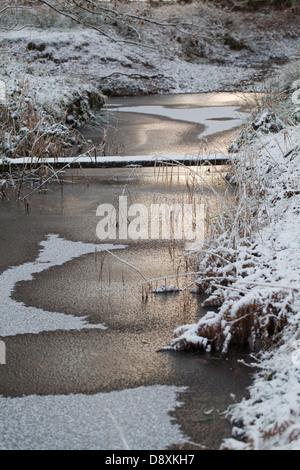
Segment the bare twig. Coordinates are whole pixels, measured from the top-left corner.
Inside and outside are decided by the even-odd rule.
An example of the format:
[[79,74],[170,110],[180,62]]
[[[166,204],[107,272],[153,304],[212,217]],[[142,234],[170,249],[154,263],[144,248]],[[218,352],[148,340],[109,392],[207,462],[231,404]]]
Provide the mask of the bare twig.
[[144,275],[140,270],[140,269],[131,264],[113,253],[109,250],[105,250],[105,252],[109,253],[109,254],[117,259],[124,264],[128,266],[140,274],[140,275],[144,280],[145,282],[142,284],[149,284],[150,282],[151,281],[147,281],[146,277]]

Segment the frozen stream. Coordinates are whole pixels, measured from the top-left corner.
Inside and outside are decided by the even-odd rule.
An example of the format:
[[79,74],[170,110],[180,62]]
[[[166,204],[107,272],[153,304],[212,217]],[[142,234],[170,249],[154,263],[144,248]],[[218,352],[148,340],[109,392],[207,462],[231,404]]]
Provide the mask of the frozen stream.
[[[146,301],[142,297],[142,276],[129,265],[138,268],[147,280],[186,271],[182,242],[172,243],[161,240],[106,240],[112,253],[123,259],[127,264],[107,253],[103,256],[103,242],[96,238],[96,228],[99,218],[95,213],[100,204],[114,204],[121,194],[126,194],[131,202],[149,206],[158,195],[163,198],[171,195],[183,201],[186,196],[186,170],[175,170],[171,180],[153,168],[116,168],[88,169],[70,169],[64,177],[70,183],[50,187],[46,194],[35,193],[30,199],[30,212],[25,214],[23,208],[1,201],[0,221],[1,229],[0,283],[2,295],[0,311],[0,340],[5,341],[7,364],[0,366],[0,448],[41,449],[196,449],[218,449],[223,439],[230,436],[231,426],[223,413],[230,404],[246,395],[251,379],[249,369],[240,363],[238,359],[247,359],[246,353],[236,352],[224,358],[195,351],[177,352],[161,350],[171,340],[174,329],[183,324],[196,322],[205,312],[201,306],[202,299],[189,291],[156,295],[151,293]],[[224,198],[230,197],[225,179],[226,167],[219,167],[216,171],[202,167],[198,196],[213,197],[204,179]],[[183,288],[191,279],[182,278],[178,287]],[[134,114],[126,110],[126,117]]]
[[[227,152],[228,146],[235,136],[237,130],[247,115],[249,105],[254,96],[250,94],[216,93],[208,93],[204,94],[192,94],[134,97],[110,98],[106,108],[101,115],[108,121],[107,155],[120,155],[129,156],[163,154],[168,155],[175,155],[188,153],[197,154],[200,148],[206,147],[207,143],[218,152]],[[86,128],[83,135],[99,144],[103,135],[100,128]]]

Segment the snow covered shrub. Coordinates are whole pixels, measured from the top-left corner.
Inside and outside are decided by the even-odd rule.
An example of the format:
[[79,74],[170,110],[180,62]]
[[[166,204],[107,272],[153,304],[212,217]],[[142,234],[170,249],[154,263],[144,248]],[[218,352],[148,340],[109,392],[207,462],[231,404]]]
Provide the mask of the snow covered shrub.
[[291,62],[282,68],[272,80],[270,84],[273,90],[274,101],[275,101],[273,108],[277,115],[287,124],[294,124],[293,114],[300,105],[298,90],[300,89],[300,59]]
[[[6,119],[3,126],[4,135],[2,151],[4,149],[5,154],[10,157],[22,156],[27,157],[29,148],[34,151],[34,146],[41,148],[42,142],[45,139],[40,139],[40,115],[30,100],[24,99],[16,100],[9,100]],[[34,140],[36,140],[36,144],[34,144]]]
[[250,119],[246,122],[237,138],[229,148],[229,152],[234,153],[238,151],[243,145],[254,141],[262,135],[270,133],[277,133],[286,126],[296,124],[300,119],[300,100],[298,96],[298,90],[300,90],[300,61],[296,60],[284,66],[277,72],[275,76],[266,83],[264,92],[256,96],[253,110]]
[[286,126],[294,124],[300,121],[300,101],[298,95],[298,90],[300,90],[300,60],[295,60],[280,69],[275,77],[274,77],[266,83],[264,93],[258,95],[255,100],[255,104],[250,118],[244,125],[235,141],[233,141],[229,148],[229,153],[235,153],[246,144],[253,142],[264,134],[272,133],[276,134]]
[[8,96],[6,109],[3,113],[2,128],[1,130],[2,136],[0,143],[0,149],[5,156],[12,158],[21,157],[43,161],[47,157],[57,157],[62,155],[69,150],[71,140],[74,138],[68,126],[56,121],[44,111],[36,102],[30,91],[28,82],[24,82],[9,92]]
[[284,123],[276,116],[274,112],[271,112],[267,110],[258,116],[256,118],[252,123],[251,125],[255,132],[260,133],[258,132],[267,134],[271,132],[273,133],[277,133],[284,128]]
[[285,127],[283,121],[272,111],[268,110],[264,110],[263,112],[258,114],[251,121],[244,125],[237,138],[235,141],[233,141],[229,147],[229,152],[234,153],[238,151],[242,146],[258,137],[262,134],[277,133]]
[[[207,307],[221,307],[218,312],[210,311],[195,325],[190,329],[191,325],[181,327],[176,330],[170,346],[176,349],[200,348],[207,351],[216,350],[227,354],[229,345],[243,346],[255,351],[270,345],[281,331],[287,322],[287,312],[291,311],[293,293],[280,288],[276,289],[272,284],[269,289],[267,280],[272,279],[271,267],[261,262],[263,255],[255,243],[251,246],[242,246],[239,250],[219,248],[211,251],[201,264],[202,273],[199,282],[199,293],[208,295],[202,306]],[[261,276],[255,278],[254,273],[258,271],[264,271]],[[265,286],[264,291],[261,286]]]

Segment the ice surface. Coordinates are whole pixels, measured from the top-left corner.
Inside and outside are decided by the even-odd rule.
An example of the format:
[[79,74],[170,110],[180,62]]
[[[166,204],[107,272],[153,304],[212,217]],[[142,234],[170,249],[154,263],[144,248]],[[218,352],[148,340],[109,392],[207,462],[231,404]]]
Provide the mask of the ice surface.
[[148,387],[142,387],[92,395],[79,394],[51,396],[31,396],[16,398],[8,398],[0,397],[0,449],[11,450],[127,450],[160,450],[174,444],[189,440],[182,433],[178,424],[173,423],[169,412],[180,406],[177,397],[179,393],[185,391],[184,387],[156,385]]

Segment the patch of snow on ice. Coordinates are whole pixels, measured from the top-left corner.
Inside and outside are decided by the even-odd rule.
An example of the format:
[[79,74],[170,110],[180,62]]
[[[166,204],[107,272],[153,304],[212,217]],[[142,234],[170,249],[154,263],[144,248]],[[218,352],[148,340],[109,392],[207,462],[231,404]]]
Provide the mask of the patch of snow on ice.
[[203,125],[207,128],[198,136],[200,138],[217,133],[227,131],[237,127],[241,126],[244,121],[246,113],[241,111],[238,106],[215,106],[191,108],[170,108],[157,105],[159,106],[115,107],[109,111],[113,112],[117,111],[119,112],[134,113],[167,117],[169,119],[193,123]]
[[185,390],[185,387],[155,385],[147,387],[87,395],[30,396],[17,398],[8,398],[0,397],[0,449],[10,450],[123,450],[159,450],[178,443],[189,440],[182,433],[178,424],[173,423],[169,412],[181,405],[176,396]]
[[84,318],[66,314],[53,312],[48,312],[40,308],[28,307],[24,303],[15,301],[11,296],[18,282],[33,280],[33,275],[46,270],[54,266],[60,266],[73,259],[89,253],[94,253],[96,248],[99,251],[125,248],[124,245],[116,245],[106,244],[98,245],[87,243],[69,241],[61,238],[57,235],[51,234],[45,241],[41,242],[42,249],[36,261],[27,263],[9,268],[0,275],[0,288],[1,294],[0,317],[0,337],[30,333],[38,333],[42,331],[65,330],[89,328],[107,328],[103,325],[99,324],[89,324]]

